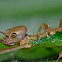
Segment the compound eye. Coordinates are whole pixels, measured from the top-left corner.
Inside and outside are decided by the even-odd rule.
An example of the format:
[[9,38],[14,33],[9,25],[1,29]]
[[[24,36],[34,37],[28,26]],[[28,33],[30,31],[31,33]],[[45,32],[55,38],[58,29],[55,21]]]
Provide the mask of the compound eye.
[[12,38],[16,38],[17,34],[16,33],[12,33],[11,36]]
[[7,29],[6,32],[7,32],[11,29]]

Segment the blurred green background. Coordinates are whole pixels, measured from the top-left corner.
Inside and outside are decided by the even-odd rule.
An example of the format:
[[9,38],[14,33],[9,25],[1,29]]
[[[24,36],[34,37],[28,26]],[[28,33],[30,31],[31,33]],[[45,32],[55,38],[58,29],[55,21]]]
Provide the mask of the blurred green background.
[[62,18],[62,0],[0,0],[0,29],[1,31],[5,31],[6,29],[11,28],[16,26],[25,25],[26,26],[28,30],[27,31],[28,34],[32,34],[33,32],[37,32],[38,28],[39,28],[40,24],[44,23],[48,24],[52,27],[54,27],[54,28],[59,26],[60,19]]
[[[44,23],[49,24],[51,28],[54,28],[59,26],[60,19],[62,18],[62,0],[0,0],[0,31],[6,31],[4,30],[12,28],[16,26],[25,25],[27,28],[27,33],[29,34],[33,34],[33,32],[37,33],[38,27],[39,29],[40,24]],[[0,35],[2,35],[1,33]]]

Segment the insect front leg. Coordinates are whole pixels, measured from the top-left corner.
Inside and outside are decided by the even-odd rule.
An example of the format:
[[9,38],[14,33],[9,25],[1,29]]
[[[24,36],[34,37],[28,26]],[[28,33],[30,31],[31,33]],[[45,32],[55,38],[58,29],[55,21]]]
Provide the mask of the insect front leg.
[[[4,32],[0,31],[0,34],[1,32],[4,36],[5,38],[6,36],[6,32]],[[0,39],[0,42],[4,42],[4,39]]]

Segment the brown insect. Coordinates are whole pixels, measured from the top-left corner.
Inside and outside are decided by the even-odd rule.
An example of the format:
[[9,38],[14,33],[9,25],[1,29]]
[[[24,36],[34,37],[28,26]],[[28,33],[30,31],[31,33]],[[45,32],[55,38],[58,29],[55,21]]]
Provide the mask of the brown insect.
[[[52,35],[56,33],[56,31],[61,31],[62,29],[62,20],[61,18],[60,24],[58,28],[54,28],[52,29],[48,26],[50,25],[43,24],[41,25],[37,33],[38,34],[30,35],[26,34],[27,30],[28,29],[24,26],[18,26],[11,29],[6,30],[6,32],[4,32],[0,31],[0,34],[1,32],[4,36],[4,39],[0,39],[0,42],[2,42],[6,45],[8,46],[12,46],[16,44],[21,45],[17,47],[8,48],[0,50],[0,54],[6,53],[12,51],[22,48],[30,48],[32,46],[29,41],[31,40],[31,41],[36,39],[38,37],[39,40],[41,37],[45,37],[49,32],[51,36]],[[58,57],[57,62],[58,62],[59,59],[60,58],[62,57],[62,51],[59,55],[59,58]],[[43,27],[44,31],[45,29],[44,33],[40,33],[40,31]]]

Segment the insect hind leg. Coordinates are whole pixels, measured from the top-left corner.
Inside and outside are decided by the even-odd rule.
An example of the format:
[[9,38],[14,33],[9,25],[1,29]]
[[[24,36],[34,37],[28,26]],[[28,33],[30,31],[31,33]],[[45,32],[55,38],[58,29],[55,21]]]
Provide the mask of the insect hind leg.
[[62,28],[62,18],[60,21],[59,28]]
[[62,56],[62,50],[59,54],[59,56],[56,62],[60,61],[59,60]]
[[43,28],[45,32],[47,29],[50,29],[49,25],[45,24],[41,24],[39,29],[38,30],[37,34],[40,34],[41,29]]

